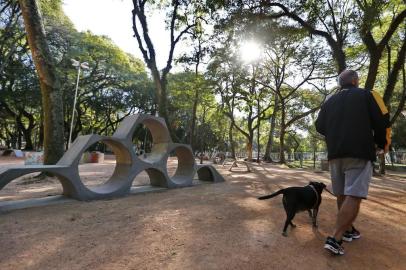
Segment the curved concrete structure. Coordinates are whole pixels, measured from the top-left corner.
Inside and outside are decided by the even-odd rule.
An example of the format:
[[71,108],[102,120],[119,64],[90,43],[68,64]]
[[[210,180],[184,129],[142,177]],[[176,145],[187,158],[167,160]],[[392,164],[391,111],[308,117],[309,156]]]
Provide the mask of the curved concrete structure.
[[[211,165],[196,165],[192,150],[189,145],[173,143],[164,120],[150,115],[137,114],[126,117],[120,124],[113,136],[109,137],[92,134],[78,137],[56,165],[14,167],[0,171],[0,189],[16,178],[34,172],[50,172],[57,176],[63,187],[63,195],[80,200],[91,200],[122,196],[129,193],[134,179],[141,171],[146,171],[150,178],[150,182],[152,186],[171,188],[191,186],[193,182],[193,177],[197,174],[198,178],[203,181],[220,182],[225,180]],[[111,177],[104,184],[94,187],[87,187],[81,180],[79,174],[79,164],[81,156],[89,147],[98,142],[104,143],[112,149],[116,156],[116,167]],[[151,132],[153,140],[152,152],[144,156],[137,156],[133,148],[132,137],[139,124],[145,125]],[[172,152],[178,157],[178,167],[173,176],[169,176],[167,170],[167,161]]]

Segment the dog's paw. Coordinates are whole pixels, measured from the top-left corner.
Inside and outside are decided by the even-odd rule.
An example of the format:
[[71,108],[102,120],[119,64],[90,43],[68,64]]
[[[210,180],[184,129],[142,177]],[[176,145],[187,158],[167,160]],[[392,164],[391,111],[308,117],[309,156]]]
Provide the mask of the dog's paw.
[[291,224],[292,228],[296,228],[298,226],[292,223]]
[[287,232],[282,232],[282,235],[286,237],[288,236]]
[[313,223],[313,227],[316,228],[318,227],[318,224],[317,223]]

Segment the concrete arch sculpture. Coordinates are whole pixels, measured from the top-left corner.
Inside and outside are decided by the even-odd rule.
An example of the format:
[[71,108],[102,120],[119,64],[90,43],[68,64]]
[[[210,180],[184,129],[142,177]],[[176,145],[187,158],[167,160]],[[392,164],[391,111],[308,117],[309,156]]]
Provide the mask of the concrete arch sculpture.
[[[164,120],[160,118],[143,114],[137,114],[126,117],[112,136],[108,137],[94,134],[79,136],[56,165],[30,166],[23,166],[10,168],[0,171],[0,189],[18,177],[35,172],[50,172],[57,176],[63,187],[63,195],[80,200],[91,200],[122,196],[129,193],[133,181],[137,175],[143,171],[147,171],[152,186],[171,188],[183,187],[192,185],[195,174],[201,181],[221,182],[225,179],[210,165],[196,165],[190,145],[173,143]],[[79,174],[79,164],[82,154],[92,145],[99,142],[105,143],[112,149],[116,156],[116,167],[111,177],[104,184],[94,187],[87,187],[81,180]],[[134,150],[132,140],[134,130],[141,124],[145,125],[151,132],[153,140],[152,152],[145,156],[137,156]],[[167,161],[172,151],[178,158],[178,167],[174,175],[170,177],[167,171]]]

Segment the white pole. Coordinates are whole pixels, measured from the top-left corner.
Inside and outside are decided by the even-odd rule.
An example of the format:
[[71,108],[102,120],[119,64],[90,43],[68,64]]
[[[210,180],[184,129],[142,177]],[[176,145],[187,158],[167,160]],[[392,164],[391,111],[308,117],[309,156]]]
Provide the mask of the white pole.
[[75,111],[77,99],[78,86],[79,82],[80,72],[80,65],[78,65],[78,71],[76,85],[75,91],[74,102],[73,106],[71,122],[70,129],[68,144],[68,149],[70,148],[71,144],[72,136],[73,126]]

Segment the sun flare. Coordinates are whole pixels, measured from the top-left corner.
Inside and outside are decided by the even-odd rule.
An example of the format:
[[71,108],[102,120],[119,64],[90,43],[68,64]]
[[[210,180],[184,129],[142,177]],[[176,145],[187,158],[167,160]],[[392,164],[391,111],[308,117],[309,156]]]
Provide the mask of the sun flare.
[[255,61],[259,59],[261,54],[261,49],[260,45],[256,42],[252,40],[248,41],[246,41],[241,44],[240,47],[240,53],[241,57],[244,62],[251,62]]

